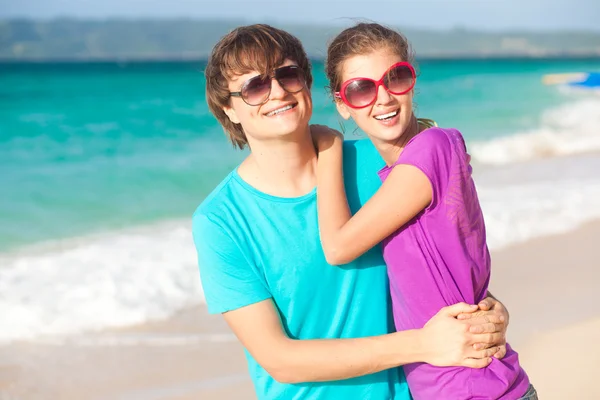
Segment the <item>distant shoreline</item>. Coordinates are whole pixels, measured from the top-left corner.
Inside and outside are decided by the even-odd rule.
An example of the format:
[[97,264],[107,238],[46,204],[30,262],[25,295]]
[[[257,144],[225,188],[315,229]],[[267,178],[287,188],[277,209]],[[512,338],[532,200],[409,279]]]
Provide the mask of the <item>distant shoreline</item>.
[[[197,62],[201,63],[207,61],[207,56],[174,56],[167,55],[154,57],[142,56],[137,56],[119,57],[115,56],[99,57],[72,57],[56,58],[30,57],[16,58],[0,57],[0,64],[100,64],[107,63],[111,64],[118,63],[132,64],[151,63],[178,63]],[[475,54],[429,55],[417,56],[417,62],[440,61],[540,61],[546,60],[551,61],[566,60],[573,61],[600,60],[600,51],[599,53],[579,54],[548,54],[544,55],[512,54]],[[324,62],[324,58],[320,57],[310,57],[311,61],[318,62]]]
[[[105,61],[140,62],[157,61],[194,61],[206,59],[219,39],[235,28],[250,22],[230,20],[196,19],[133,20],[119,19],[93,20],[78,19],[28,20],[0,20],[0,61],[50,62],[63,61],[74,62]],[[600,31],[485,31],[465,29],[433,30],[418,29],[405,26],[392,26],[406,35],[419,57],[424,60],[471,59],[501,59],[600,58]],[[325,57],[327,44],[345,25],[295,23],[276,23],[277,26],[288,31],[300,39],[308,55],[315,60],[321,60]]]

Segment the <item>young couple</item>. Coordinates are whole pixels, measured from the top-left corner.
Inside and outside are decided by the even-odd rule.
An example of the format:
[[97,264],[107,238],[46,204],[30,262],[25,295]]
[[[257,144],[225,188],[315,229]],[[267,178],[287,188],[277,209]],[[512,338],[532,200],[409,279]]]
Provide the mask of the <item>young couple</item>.
[[326,70],[335,104],[342,118],[352,118],[371,140],[343,141],[335,131],[309,124],[312,112],[310,63],[300,42],[288,33],[263,24],[241,27],[222,38],[212,51],[205,71],[207,104],[235,146],[250,149],[250,155],[200,204],[193,217],[193,230],[206,302],[211,313],[221,313],[246,350],[250,372],[258,399],[408,399],[412,396],[416,399],[538,399],[515,353],[505,341],[508,312],[489,293],[490,262],[482,217],[462,136],[457,130],[436,128],[430,121],[415,118],[412,103],[416,78],[409,44],[403,36],[378,24],[359,24],[338,34],[327,50]]

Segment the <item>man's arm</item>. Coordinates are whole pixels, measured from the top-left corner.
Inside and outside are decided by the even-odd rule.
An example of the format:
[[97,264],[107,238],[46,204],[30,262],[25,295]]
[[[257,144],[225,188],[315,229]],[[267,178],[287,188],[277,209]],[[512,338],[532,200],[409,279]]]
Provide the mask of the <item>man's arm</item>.
[[483,342],[489,345],[500,340],[503,334],[493,331],[496,325],[487,325],[483,333],[474,333],[468,332],[472,322],[460,321],[456,318],[457,314],[474,311],[477,307],[460,303],[443,309],[431,319],[423,329],[398,332],[380,336],[350,339],[300,340],[290,339],[282,328],[280,319],[271,299],[230,311],[223,314],[226,321],[244,346],[262,367],[277,381],[288,383],[310,382],[340,380],[370,374],[409,363],[424,362],[439,366],[461,366],[480,368],[487,366],[492,361],[490,357],[498,351],[498,347],[493,347],[482,350],[475,350],[472,345]]
[[[423,361],[436,365],[461,365],[479,367],[487,365],[490,353],[494,354],[497,350],[491,347],[496,343],[500,344],[503,336],[494,331],[499,320],[493,320],[493,315],[485,319],[485,333],[477,334],[469,332],[470,326],[481,323],[481,317],[460,322],[456,317],[459,313],[476,311],[477,307],[462,304],[444,308],[421,330],[396,333],[377,337],[355,339],[299,340],[290,339],[282,328],[280,318],[265,284],[247,260],[227,229],[219,225],[217,220],[198,212],[193,219],[194,242],[197,248],[202,283],[209,311],[213,313],[222,313],[236,335],[256,360],[276,379],[283,382],[302,382],[335,380],[359,376],[416,361]],[[472,346],[476,343],[485,343],[488,350],[477,350]]]

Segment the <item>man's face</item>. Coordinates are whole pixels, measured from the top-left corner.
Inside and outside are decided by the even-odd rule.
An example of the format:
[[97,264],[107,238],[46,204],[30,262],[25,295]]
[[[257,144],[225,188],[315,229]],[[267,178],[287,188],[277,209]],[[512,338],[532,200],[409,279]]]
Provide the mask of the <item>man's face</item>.
[[[304,85],[296,94],[285,90],[277,79],[270,79],[271,90],[267,101],[259,105],[249,105],[240,97],[231,97],[230,107],[225,107],[224,111],[233,122],[241,124],[251,146],[253,141],[294,140],[294,135],[305,135],[312,112],[312,101],[309,89]],[[259,71],[254,71],[238,76],[228,81],[230,92],[239,92],[248,80],[260,75]],[[291,60],[287,59],[277,68],[297,64]]]

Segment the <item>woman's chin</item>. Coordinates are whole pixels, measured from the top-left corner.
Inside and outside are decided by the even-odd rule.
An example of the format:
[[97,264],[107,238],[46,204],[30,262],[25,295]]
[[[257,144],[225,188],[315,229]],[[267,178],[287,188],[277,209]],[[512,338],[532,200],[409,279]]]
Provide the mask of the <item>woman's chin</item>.
[[398,120],[395,124],[391,125],[383,125],[385,126],[380,125],[376,127],[377,129],[370,130],[374,134],[368,135],[375,139],[386,142],[395,142],[401,137],[403,132],[402,126]]

